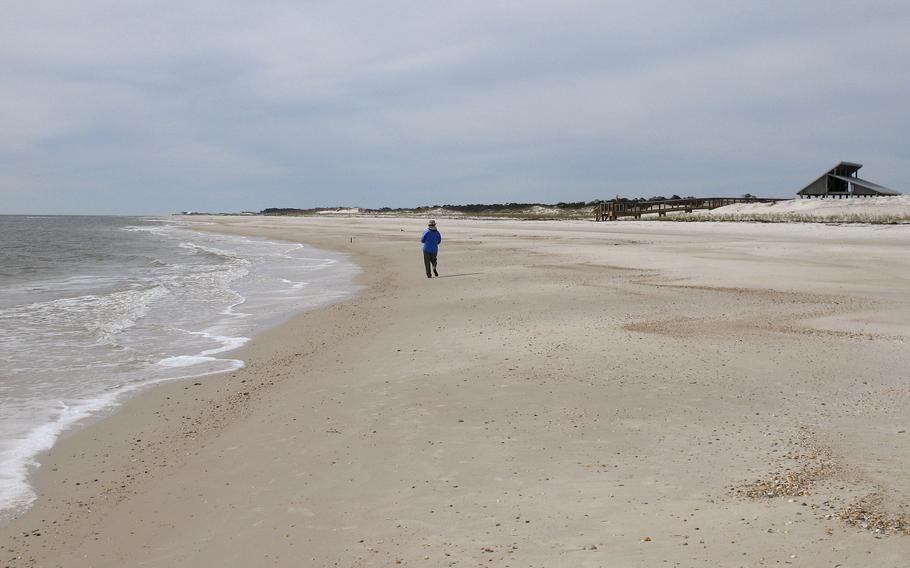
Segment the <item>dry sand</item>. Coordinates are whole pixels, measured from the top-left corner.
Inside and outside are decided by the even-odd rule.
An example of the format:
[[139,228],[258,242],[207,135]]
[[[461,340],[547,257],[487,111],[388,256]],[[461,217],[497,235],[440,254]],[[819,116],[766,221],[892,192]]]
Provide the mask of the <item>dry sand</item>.
[[362,293],[350,301],[301,315],[258,337],[239,353],[249,364],[242,371],[156,387],[126,404],[117,413],[68,437],[46,456],[34,479],[41,496],[34,509],[0,531],[0,566],[187,566],[495,566],[499,567],[808,566],[910,566],[910,536],[902,534],[910,502],[910,348],[910,227],[725,224],[445,221],[439,280],[424,278],[417,237],[423,225],[413,219],[210,218],[209,229],[298,240],[349,253],[364,268]]

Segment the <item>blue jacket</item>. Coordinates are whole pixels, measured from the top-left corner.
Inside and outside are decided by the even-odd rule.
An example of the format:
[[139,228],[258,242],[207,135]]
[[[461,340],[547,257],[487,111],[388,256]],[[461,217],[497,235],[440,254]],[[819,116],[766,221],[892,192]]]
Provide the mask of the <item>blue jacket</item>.
[[434,253],[438,253],[438,246],[442,240],[441,234],[438,230],[426,228],[421,238],[421,242],[423,243],[423,252]]

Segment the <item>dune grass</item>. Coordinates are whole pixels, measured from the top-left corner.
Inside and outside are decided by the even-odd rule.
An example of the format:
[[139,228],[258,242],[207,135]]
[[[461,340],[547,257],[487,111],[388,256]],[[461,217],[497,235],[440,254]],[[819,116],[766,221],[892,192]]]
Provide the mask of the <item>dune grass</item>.
[[708,221],[721,222],[743,222],[782,223],[816,223],[839,224],[903,224],[910,223],[910,214],[890,214],[848,213],[819,215],[789,212],[774,213],[715,214],[701,213],[670,215],[663,217],[656,217],[651,220],[682,222],[704,222]]

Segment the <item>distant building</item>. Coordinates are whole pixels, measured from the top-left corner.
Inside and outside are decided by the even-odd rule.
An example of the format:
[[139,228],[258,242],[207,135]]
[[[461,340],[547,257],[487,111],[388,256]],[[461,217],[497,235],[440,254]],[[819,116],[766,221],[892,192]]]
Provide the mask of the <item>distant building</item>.
[[797,193],[802,198],[843,198],[889,196],[901,195],[899,192],[857,177],[856,172],[862,168],[862,164],[847,162],[841,162],[836,166],[829,170]]

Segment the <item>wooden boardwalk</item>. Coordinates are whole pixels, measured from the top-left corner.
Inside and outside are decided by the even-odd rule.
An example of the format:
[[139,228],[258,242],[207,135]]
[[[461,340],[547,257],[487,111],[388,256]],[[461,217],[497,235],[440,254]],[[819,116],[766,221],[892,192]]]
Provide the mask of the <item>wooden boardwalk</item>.
[[621,217],[632,216],[639,219],[643,215],[655,213],[659,216],[664,216],[670,212],[683,212],[690,213],[695,210],[702,209],[713,209],[736,203],[761,202],[773,202],[783,200],[775,198],[741,198],[713,197],[707,198],[672,199],[653,201],[610,201],[601,203],[595,209],[596,221],[616,220]]

